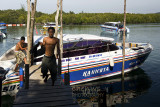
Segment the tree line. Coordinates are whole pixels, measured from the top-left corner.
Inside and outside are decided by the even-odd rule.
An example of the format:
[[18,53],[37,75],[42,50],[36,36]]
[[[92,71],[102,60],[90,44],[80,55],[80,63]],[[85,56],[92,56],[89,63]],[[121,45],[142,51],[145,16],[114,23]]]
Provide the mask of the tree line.
[[[67,13],[65,12],[63,12],[63,24],[70,25],[70,24],[77,25],[98,24],[102,24],[106,22],[116,21],[120,21],[123,22],[123,14],[115,13],[85,13],[83,12],[75,14],[75,13],[71,11]],[[27,22],[27,12],[23,7],[20,9],[14,10],[8,9],[10,10],[0,10],[0,22],[2,22],[10,24],[26,24]],[[160,14],[135,14],[127,13],[127,18],[126,20],[128,24],[149,23],[160,23]],[[55,18],[56,12],[52,13],[53,14],[48,14],[40,12],[36,12],[36,19],[35,19],[37,24],[42,24],[46,22],[55,22]]]

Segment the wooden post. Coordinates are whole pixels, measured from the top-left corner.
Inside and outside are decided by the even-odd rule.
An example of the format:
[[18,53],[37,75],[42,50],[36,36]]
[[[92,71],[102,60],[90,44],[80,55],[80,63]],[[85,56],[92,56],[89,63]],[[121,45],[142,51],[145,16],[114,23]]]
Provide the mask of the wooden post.
[[59,43],[60,49],[60,54],[58,62],[58,75],[61,75],[61,67],[62,63],[61,62],[63,55],[63,24],[62,11],[63,11],[62,8],[62,0],[61,0],[60,5],[61,3],[61,7],[60,20],[61,24],[60,37],[60,45]]
[[124,76],[125,62],[125,33],[126,27],[125,29],[126,25],[126,0],[124,0],[124,23],[123,36],[123,59],[122,72],[122,104],[124,101]]
[[61,25],[60,38],[60,46],[61,54],[61,58],[63,58],[63,5],[62,7],[63,3],[62,4],[63,0],[61,0],[61,16],[60,17],[61,21]]
[[58,35],[58,23],[59,11],[59,0],[57,0],[57,10],[55,18],[56,24],[55,33],[55,37],[59,36]]
[[[57,10],[55,18],[56,25],[55,32],[55,37],[59,36],[58,35],[58,24],[59,12],[59,0],[57,0]],[[57,44],[55,47],[55,52],[54,50],[56,56],[57,54]]]
[[29,87],[29,72],[30,58],[30,52],[29,52],[31,48],[30,34],[30,0],[27,0],[28,13],[27,18],[27,40],[28,44],[27,55],[27,64],[25,66],[25,89],[28,89]]
[[[55,32],[55,37],[58,37],[58,25],[59,11],[59,4],[60,4],[59,0],[57,0],[57,10],[55,18],[56,25]],[[58,61],[58,70],[57,68],[58,72],[58,75],[60,75],[61,69],[61,56],[60,54]],[[55,55],[57,55],[57,44],[55,47]],[[59,43],[58,45],[60,45]],[[61,52],[60,51],[60,53],[61,53]]]
[[2,78],[0,78],[0,107],[2,106]]
[[[34,37],[33,39],[34,31],[35,18],[36,6],[37,0],[35,0],[35,3],[32,3],[32,7],[31,18],[31,27],[30,29],[31,33],[30,31],[31,38],[30,36],[31,45],[31,49],[33,46]],[[31,66],[33,64],[34,56],[32,54],[31,59]]]

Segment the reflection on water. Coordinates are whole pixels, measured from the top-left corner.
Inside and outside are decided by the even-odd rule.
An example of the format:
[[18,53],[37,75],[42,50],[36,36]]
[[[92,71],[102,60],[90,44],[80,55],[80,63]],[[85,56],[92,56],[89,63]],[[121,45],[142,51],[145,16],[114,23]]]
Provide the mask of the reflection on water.
[[[77,85],[72,86],[73,96],[74,100],[78,102],[81,107],[100,107],[113,106],[117,104],[121,104],[122,102],[123,97],[122,94],[122,86],[121,77],[119,76],[115,77],[113,77],[108,79],[104,79],[83,84]],[[144,73],[144,70],[143,70],[139,68],[139,69],[133,71],[127,74],[126,75],[124,81],[124,103],[126,103],[130,102],[130,100],[142,94],[147,91],[150,87],[151,85],[151,81],[148,76],[148,75]],[[105,105],[107,106],[104,106]]]
[[[116,33],[109,33],[104,31],[100,33],[100,36],[105,37],[107,37],[114,38],[114,42],[122,42],[123,38],[123,34],[121,33],[119,33],[119,34],[115,32]],[[126,42],[130,41],[129,40],[129,34],[126,34],[125,38],[126,36]]]

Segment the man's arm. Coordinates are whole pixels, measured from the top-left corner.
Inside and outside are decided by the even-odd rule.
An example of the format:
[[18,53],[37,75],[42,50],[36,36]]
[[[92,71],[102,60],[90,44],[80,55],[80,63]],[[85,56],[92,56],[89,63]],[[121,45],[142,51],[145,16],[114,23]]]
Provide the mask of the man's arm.
[[19,48],[22,50],[26,50],[26,48],[22,48],[21,44],[19,42],[18,44]]
[[39,42],[41,46],[45,46],[46,36],[43,40],[43,42]]

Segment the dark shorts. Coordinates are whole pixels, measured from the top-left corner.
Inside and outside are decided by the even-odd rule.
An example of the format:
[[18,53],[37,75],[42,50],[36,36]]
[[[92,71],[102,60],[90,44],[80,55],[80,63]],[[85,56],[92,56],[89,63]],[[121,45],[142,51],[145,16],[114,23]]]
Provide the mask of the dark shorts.
[[49,56],[44,56],[42,62],[42,66],[41,71],[44,77],[45,76],[46,76],[48,72],[49,69],[51,75],[51,79],[55,81],[57,76],[57,67],[56,60],[55,56],[53,56],[49,57],[51,56],[47,57]]

